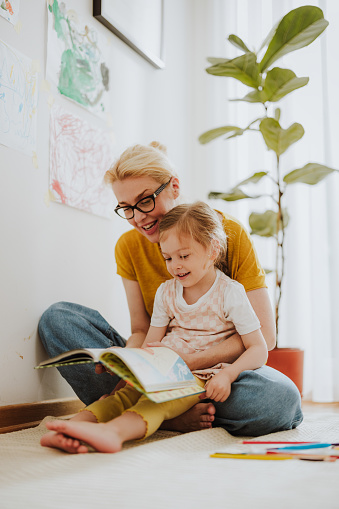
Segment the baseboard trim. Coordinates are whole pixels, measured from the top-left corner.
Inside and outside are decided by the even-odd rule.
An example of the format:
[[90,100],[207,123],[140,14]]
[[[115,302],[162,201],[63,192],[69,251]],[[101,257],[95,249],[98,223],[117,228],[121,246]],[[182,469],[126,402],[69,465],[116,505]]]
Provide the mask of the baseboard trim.
[[55,416],[61,416],[74,414],[84,407],[84,405],[78,398],[64,398],[62,399],[58,399],[29,403],[4,406],[0,406],[0,434],[25,429],[36,426],[48,415]]

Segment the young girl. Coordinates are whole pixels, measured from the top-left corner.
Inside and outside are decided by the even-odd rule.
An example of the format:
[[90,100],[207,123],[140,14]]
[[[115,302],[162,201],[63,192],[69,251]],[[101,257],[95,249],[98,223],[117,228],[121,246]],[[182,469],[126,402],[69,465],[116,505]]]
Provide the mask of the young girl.
[[[192,205],[179,205],[165,215],[160,224],[160,246],[168,271],[173,278],[162,284],[157,290],[150,328],[143,345],[148,347],[167,346],[177,351],[185,359],[186,354],[197,358],[197,365],[203,366],[204,351],[223,342],[237,331],[243,341],[245,352],[231,364],[218,364],[210,367],[210,358],[205,364],[205,368],[193,371],[199,384],[205,387],[205,397],[221,403],[230,396],[231,385],[243,371],[259,368],[267,361],[267,346],[260,330],[260,324],[241,284],[231,279],[223,273],[226,250],[226,236],[217,213],[204,203],[198,202]],[[72,453],[88,452],[88,447],[79,441],[84,441],[99,452],[118,452],[125,441],[144,438],[155,432],[165,419],[171,419],[185,412],[199,401],[199,396],[193,396],[160,404],[153,403],[130,386],[125,386],[113,395],[92,404],[69,421],[53,421],[45,424],[51,432],[42,437],[41,444],[45,446],[56,447]]]

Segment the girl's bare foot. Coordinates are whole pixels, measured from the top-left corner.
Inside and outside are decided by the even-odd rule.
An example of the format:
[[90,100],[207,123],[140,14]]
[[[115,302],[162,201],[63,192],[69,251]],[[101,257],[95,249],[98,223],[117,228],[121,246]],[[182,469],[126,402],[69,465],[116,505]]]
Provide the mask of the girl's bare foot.
[[54,431],[56,436],[52,437],[49,433],[41,438],[41,445],[45,445],[51,447],[56,447],[71,453],[77,453],[88,452],[88,448],[84,445],[80,444],[80,441],[84,441],[91,446],[98,452],[111,453],[120,451],[122,446],[122,440],[112,427],[107,426],[105,423],[97,423],[85,421],[67,421],[58,420],[47,422],[46,426],[49,430]]
[[72,438],[67,436],[62,433],[54,432],[56,431],[50,431],[41,438],[40,442],[42,446],[56,448],[63,450],[66,452],[74,454],[77,453],[87,453],[88,449],[85,445],[81,444],[79,440]]
[[164,422],[161,427],[161,429],[173,431],[187,432],[198,431],[203,429],[207,429],[212,427],[212,423],[214,420],[215,408],[212,403],[199,403],[184,413],[177,417],[173,419],[165,421]]

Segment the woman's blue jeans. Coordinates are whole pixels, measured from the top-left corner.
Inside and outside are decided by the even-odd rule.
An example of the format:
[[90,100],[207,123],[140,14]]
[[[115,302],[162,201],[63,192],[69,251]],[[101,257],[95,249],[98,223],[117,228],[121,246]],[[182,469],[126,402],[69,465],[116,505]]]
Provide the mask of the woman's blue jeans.
[[[216,416],[212,426],[223,428],[234,435],[251,436],[258,436],[270,433],[294,428],[302,422],[301,400],[299,392],[294,383],[283,374],[267,366],[252,371],[244,371],[232,385],[232,390],[228,399],[222,403],[213,402],[216,409]],[[83,348],[107,348],[111,346],[125,346],[125,341],[97,311],[74,303],[61,302],[52,305],[43,314],[39,323],[39,335],[48,355],[52,357],[70,349]],[[110,393],[120,379],[107,373],[96,375],[93,364],[67,366],[58,368],[61,374],[71,386],[81,401],[87,405],[98,399],[104,394]]]

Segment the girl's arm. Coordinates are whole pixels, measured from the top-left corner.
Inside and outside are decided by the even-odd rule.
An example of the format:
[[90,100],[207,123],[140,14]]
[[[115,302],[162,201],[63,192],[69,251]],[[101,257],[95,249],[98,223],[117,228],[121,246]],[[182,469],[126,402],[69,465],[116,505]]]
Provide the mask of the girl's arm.
[[210,379],[206,386],[206,393],[204,397],[212,399],[219,402],[225,401],[228,397],[231,391],[231,385],[238,377],[240,373],[246,370],[251,370],[256,369],[264,365],[267,360],[267,346],[260,329],[241,336],[245,349],[244,353],[232,364],[224,368],[216,375]]
[[151,325],[144,341],[142,348],[146,348],[148,346],[152,346],[152,343],[157,343],[156,347],[157,346],[162,346],[157,344],[162,341],[166,333],[167,327],[168,326],[160,327],[155,327]]
[[129,347],[140,347],[142,346],[150,326],[150,319],[145,307],[140,287],[138,282],[124,278],[122,278],[123,283],[126,294],[129,309],[131,324],[131,336],[128,338],[126,346]]

